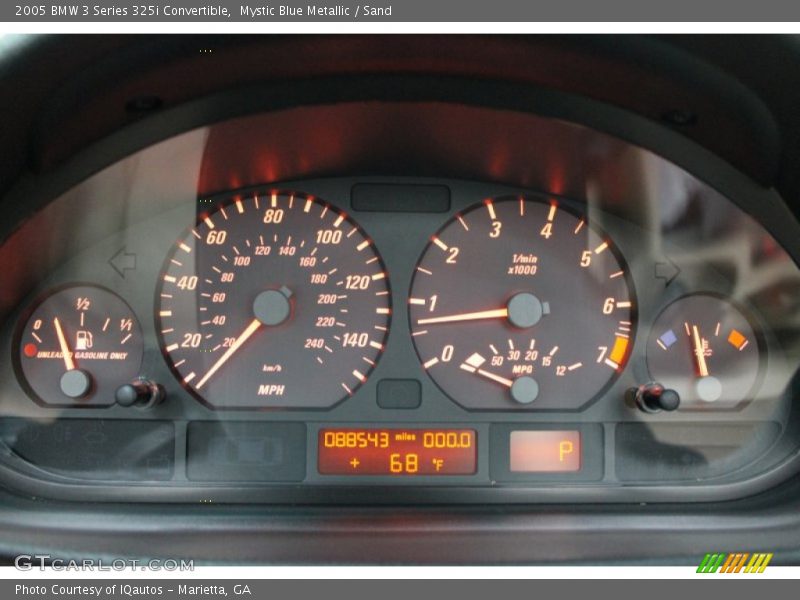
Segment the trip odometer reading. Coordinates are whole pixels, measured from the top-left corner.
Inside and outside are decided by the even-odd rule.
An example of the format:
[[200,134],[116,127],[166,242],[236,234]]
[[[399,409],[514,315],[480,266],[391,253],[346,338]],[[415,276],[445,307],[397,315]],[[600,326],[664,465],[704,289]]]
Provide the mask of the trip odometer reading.
[[327,408],[349,396],[366,380],[384,348],[391,313],[389,286],[382,261],[369,238],[348,216],[318,199],[298,194],[269,193],[234,198],[231,203],[203,215],[167,258],[159,289],[157,322],[163,352],[182,385],[215,408]]
[[543,201],[526,198],[489,199],[458,214],[433,237],[416,267],[409,300],[409,315],[414,343],[423,367],[446,394],[466,408],[484,410],[577,409],[602,392],[617,376],[627,363],[635,324],[635,306],[625,265],[609,239],[587,223],[585,216],[574,214],[554,200]]

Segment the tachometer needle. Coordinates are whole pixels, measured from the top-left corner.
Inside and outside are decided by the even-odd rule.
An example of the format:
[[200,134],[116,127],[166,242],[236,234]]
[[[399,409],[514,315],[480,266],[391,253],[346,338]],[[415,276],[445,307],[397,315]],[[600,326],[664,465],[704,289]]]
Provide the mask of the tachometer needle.
[[700,377],[708,377],[709,373],[706,361],[703,346],[697,325],[692,326],[694,352],[697,360],[698,369]]
[[505,308],[475,312],[458,314],[438,317],[433,317],[422,319],[418,319],[417,324],[420,325],[477,320],[499,318],[504,318],[508,317],[508,308],[504,307]]
[[259,319],[254,319],[243,332],[220,358],[202,378],[195,387],[198,391],[240,348],[263,324]]
[[61,351],[63,355],[66,370],[71,371],[75,370],[76,366],[62,327],[58,318],[53,319]]

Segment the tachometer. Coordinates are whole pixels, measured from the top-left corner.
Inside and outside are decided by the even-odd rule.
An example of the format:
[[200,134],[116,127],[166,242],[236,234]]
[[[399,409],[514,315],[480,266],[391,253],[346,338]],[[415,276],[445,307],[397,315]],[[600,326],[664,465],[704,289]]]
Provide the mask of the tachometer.
[[346,214],[315,198],[299,194],[268,193],[235,198],[212,213],[201,215],[196,226],[178,243],[166,261],[159,290],[157,323],[164,355],[183,386],[215,408],[327,408],[348,397],[365,382],[384,348],[391,312],[389,286],[384,266],[370,239]]
[[500,410],[529,409],[577,409],[605,390],[626,365],[635,325],[635,304],[626,267],[612,243],[582,216],[575,214],[555,201],[542,201],[530,198],[487,200],[456,215],[432,239],[416,267],[409,300],[409,312],[414,344],[424,368],[447,395],[467,409]]

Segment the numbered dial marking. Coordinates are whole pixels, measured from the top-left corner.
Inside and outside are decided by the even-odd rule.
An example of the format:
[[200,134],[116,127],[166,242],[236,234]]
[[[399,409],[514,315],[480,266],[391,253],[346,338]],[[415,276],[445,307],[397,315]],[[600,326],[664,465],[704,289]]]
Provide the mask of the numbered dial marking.
[[384,348],[391,314],[389,285],[381,258],[362,230],[346,214],[314,198],[298,194],[267,193],[235,198],[211,214],[201,215],[197,224],[176,246],[164,265],[158,297],[157,325],[163,352],[177,378],[197,397],[215,408],[327,408],[352,395],[367,379]]
[[458,214],[431,239],[416,268],[408,304],[413,340],[423,367],[446,394],[467,409],[486,410],[579,409],[609,386],[626,365],[635,329],[635,304],[626,267],[609,238],[557,202],[530,198],[489,199]]
[[36,398],[44,404],[56,406],[109,406],[115,403],[114,393],[119,386],[130,382],[139,375],[143,354],[143,340],[140,326],[129,306],[112,292],[93,286],[73,286],[53,292],[34,308],[20,333],[18,361],[25,382]]
[[697,294],[681,298],[668,306],[658,317],[649,336],[647,348],[647,363],[652,378],[665,387],[676,391],[681,399],[680,410],[704,410],[733,409],[751,397],[759,377],[761,361],[758,336],[747,317],[729,301],[713,295]]

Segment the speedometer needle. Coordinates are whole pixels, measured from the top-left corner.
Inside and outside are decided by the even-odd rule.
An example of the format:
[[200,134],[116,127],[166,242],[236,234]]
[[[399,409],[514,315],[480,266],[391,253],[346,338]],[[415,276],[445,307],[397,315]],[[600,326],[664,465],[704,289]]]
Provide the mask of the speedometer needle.
[[59,344],[64,359],[65,365],[67,371],[72,371],[76,369],[74,359],[70,350],[62,327],[57,316],[54,320],[54,324],[56,331]]
[[508,307],[498,309],[475,312],[450,315],[446,316],[425,318],[417,321],[417,325],[420,325],[477,320],[499,318],[504,318],[508,317]]
[[241,347],[263,324],[259,319],[254,319],[245,330],[234,342],[198,383],[195,387],[199,390]]
[[693,324],[692,328],[694,352],[696,356],[699,373],[700,377],[708,377],[709,373],[706,361],[700,334],[697,326]]

